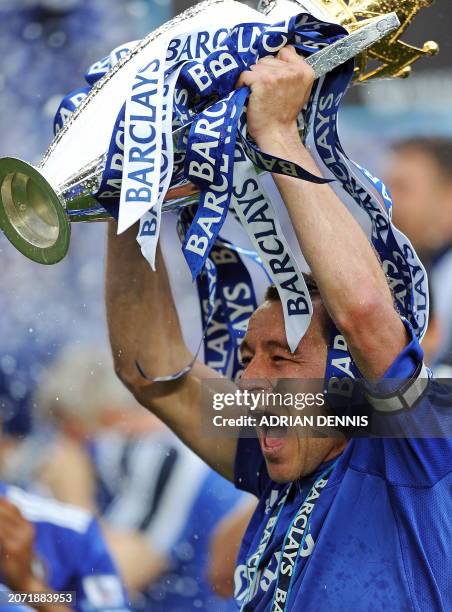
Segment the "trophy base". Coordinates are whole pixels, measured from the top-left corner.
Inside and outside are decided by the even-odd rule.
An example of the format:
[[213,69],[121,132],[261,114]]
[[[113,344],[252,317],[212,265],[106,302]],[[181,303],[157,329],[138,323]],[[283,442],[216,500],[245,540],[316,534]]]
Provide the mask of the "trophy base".
[[24,255],[35,262],[49,265],[59,262],[67,253],[70,240],[70,224],[65,210],[58,196],[48,182],[38,170],[31,165],[19,159],[13,158],[2,158],[0,162],[0,227],[9,241]]

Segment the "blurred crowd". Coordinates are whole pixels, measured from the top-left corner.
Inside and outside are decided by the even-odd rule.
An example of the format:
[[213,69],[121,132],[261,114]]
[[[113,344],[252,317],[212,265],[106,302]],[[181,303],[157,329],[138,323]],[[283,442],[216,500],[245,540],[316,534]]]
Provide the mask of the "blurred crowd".
[[[69,256],[49,269],[24,259],[2,236],[0,242],[2,285],[0,300],[0,583],[12,590],[76,591],[79,609],[107,608],[179,612],[194,609],[222,611],[236,609],[231,599],[234,557],[253,503],[207,467],[135,401],[115,377],[107,344],[103,305],[103,224],[74,226]],[[79,86],[86,67],[122,42],[139,38],[170,16],[171,6],[164,0],[0,0],[0,49],[3,61],[0,70],[0,153],[36,162],[51,139],[52,116],[62,95]],[[452,185],[452,139],[429,132],[413,120],[403,138],[380,137],[371,118],[367,125],[361,110],[348,107],[344,129],[354,150],[347,149],[350,156],[382,174],[394,197],[394,224],[410,238],[429,272],[431,297],[430,324],[424,342],[427,363],[438,376],[449,378],[452,366]]]

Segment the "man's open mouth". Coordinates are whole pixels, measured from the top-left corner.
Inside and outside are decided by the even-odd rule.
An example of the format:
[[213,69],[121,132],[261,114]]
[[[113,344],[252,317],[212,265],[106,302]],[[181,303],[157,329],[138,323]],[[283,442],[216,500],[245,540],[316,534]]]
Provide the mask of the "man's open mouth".
[[256,428],[262,450],[266,454],[274,454],[282,448],[285,444],[289,428],[286,424],[281,423],[281,415],[278,415],[267,412],[259,412],[255,414],[257,423],[257,427]]

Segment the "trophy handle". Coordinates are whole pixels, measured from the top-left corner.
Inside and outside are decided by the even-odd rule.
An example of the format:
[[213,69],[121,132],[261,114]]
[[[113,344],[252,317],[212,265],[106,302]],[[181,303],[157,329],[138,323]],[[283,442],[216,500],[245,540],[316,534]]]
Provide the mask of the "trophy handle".
[[19,159],[6,157],[0,160],[0,227],[10,242],[24,255],[36,262],[49,265],[59,262],[66,255],[70,240],[70,224],[65,210],[57,194],[44,177],[35,167]]

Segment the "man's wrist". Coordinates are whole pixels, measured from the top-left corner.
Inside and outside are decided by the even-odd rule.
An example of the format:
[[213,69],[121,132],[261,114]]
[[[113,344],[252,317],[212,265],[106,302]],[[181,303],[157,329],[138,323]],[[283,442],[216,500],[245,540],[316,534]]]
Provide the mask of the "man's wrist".
[[284,125],[270,126],[261,134],[256,137],[256,142],[260,149],[265,153],[279,157],[283,157],[291,161],[290,157],[297,156],[304,147],[296,123],[289,125]]

